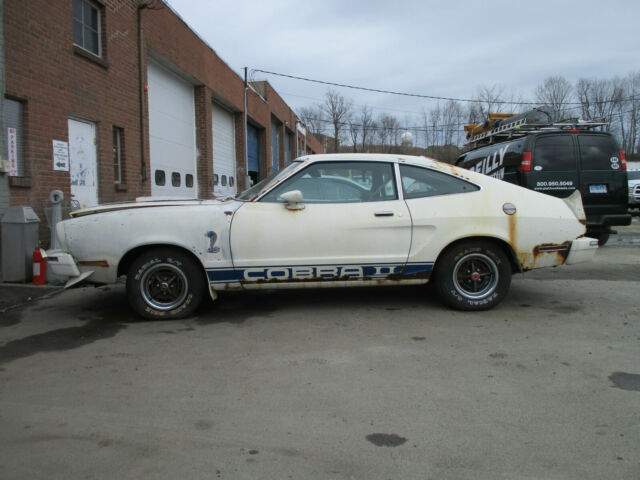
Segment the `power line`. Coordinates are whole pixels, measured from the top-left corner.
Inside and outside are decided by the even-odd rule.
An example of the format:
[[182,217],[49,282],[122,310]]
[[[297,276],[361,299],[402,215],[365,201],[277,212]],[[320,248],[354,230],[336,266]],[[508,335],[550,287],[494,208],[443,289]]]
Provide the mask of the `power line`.
[[[391,130],[396,129],[400,130],[427,131],[439,132],[446,131],[451,131],[451,127],[459,127],[467,125],[467,122],[459,122],[457,123],[442,124],[435,127],[424,125],[421,126],[417,125],[411,126],[399,125],[392,127],[386,127],[378,124],[366,125],[367,128],[371,130]],[[328,119],[317,117],[307,117],[306,120],[314,122],[317,122],[329,124],[333,124],[334,122]],[[365,125],[351,122],[337,122],[338,125],[345,127],[363,127]],[[450,127],[449,130],[445,127]]]
[[[356,90],[387,94],[417,98],[421,98],[433,100],[441,100],[474,103],[486,103],[485,100],[449,97],[401,92],[350,85],[314,79],[259,69],[252,69],[252,72],[260,72],[266,74],[297,80],[326,85]],[[494,104],[511,105],[542,105],[542,102],[506,101],[497,100],[490,102]],[[597,104],[616,103],[634,99],[640,95],[634,95],[626,99],[596,101],[591,103]],[[581,105],[581,102],[561,102],[556,105]]]

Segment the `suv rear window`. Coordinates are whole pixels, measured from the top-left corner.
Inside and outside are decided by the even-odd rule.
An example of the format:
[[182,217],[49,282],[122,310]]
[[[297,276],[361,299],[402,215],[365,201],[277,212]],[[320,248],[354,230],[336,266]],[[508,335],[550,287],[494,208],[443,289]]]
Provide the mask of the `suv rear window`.
[[576,169],[576,164],[573,149],[573,142],[570,135],[552,135],[548,136],[544,135],[536,139],[534,153],[534,170],[553,171],[571,171]]
[[598,135],[578,135],[578,141],[580,149],[582,168],[584,170],[616,170],[620,168],[621,163],[617,151],[616,145],[610,137]]

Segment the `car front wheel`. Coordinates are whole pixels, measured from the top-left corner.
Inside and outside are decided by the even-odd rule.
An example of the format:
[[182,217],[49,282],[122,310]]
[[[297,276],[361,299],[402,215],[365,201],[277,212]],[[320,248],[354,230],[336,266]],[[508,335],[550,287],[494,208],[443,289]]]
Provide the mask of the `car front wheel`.
[[137,257],[130,267],[127,277],[127,294],[130,305],[138,314],[148,319],[177,319],[189,316],[195,311],[203,299],[205,283],[203,277],[202,268],[186,253],[166,248],[158,248],[144,253]]
[[434,274],[435,289],[443,302],[454,309],[471,311],[476,310],[485,310],[493,307],[502,301],[508,292],[511,281],[511,266],[507,257],[502,249],[489,242],[477,241],[468,241],[453,246],[446,250],[438,260]]

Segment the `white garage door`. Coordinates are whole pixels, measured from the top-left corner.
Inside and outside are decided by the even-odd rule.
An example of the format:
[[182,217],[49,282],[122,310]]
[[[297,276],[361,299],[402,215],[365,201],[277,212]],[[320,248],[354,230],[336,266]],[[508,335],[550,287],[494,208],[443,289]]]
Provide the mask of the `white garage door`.
[[235,138],[234,119],[233,114],[214,103],[212,111],[213,147],[214,196],[220,197],[234,196],[237,191],[235,151]]
[[196,168],[196,136],[194,94],[192,85],[156,64],[148,62],[148,95],[151,175],[152,187],[151,192],[153,197],[181,197],[198,198]]

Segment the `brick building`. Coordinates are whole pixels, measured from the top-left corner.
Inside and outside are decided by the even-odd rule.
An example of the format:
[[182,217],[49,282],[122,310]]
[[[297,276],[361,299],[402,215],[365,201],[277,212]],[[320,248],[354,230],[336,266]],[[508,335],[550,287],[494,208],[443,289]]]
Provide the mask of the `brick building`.
[[248,87],[245,100],[245,80],[230,68],[171,8],[160,0],[144,2],[140,0],[32,0],[27,4],[19,0],[5,0],[0,6],[2,17],[1,45],[4,49],[4,101],[2,105],[2,158],[8,160],[9,172],[0,173],[0,217],[8,205],[30,205],[41,218],[41,238],[49,238],[43,208],[52,190],[58,189],[80,206],[134,199],[139,196],[208,198],[232,194],[247,187],[249,178],[257,181],[282,167],[298,154],[323,152],[320,143],[301,128],[297,117],[266,81]]

